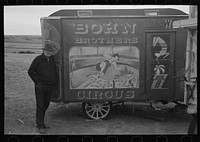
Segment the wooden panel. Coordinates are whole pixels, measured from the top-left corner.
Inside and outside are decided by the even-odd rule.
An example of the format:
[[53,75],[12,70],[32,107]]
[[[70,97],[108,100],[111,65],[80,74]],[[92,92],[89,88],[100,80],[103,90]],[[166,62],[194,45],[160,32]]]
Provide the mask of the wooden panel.
[[175,36],[173,32],[162,32],[164,33],[158,32],[160,33],[147,33],[146,36],[146,40],[147,44],[146,48],[146,85],[147,83],[146,90],[146,98],[152,100],[166,100],[173,99],[174,95],[173,93],[174,87],[173,77],[174,73],[174,63],[173,65],[174,59],[175,38]]

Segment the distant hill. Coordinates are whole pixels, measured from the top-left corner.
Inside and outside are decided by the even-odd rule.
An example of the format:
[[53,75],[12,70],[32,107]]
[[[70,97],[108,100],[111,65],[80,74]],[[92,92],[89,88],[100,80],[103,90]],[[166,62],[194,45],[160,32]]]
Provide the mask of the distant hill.
[[12,43],[10,42],[19,43],[23,43],[36,44],[40,44],[42,43],[42,39],[40,35],[4,35],[4,42],[8,42]]

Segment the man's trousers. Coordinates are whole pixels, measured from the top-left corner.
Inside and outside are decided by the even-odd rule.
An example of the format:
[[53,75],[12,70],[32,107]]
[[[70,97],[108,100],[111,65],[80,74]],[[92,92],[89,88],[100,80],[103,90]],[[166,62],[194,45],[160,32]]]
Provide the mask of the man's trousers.
[[36,126],[37,128],[41,128],[44,127],[44,121],[45,113],[47,109],[48,108],[50,103],[51,97],[52,92],[55,86],[51,85],[45,85],[40,82],[38,82],[35,84],[35,88],[36,102]]

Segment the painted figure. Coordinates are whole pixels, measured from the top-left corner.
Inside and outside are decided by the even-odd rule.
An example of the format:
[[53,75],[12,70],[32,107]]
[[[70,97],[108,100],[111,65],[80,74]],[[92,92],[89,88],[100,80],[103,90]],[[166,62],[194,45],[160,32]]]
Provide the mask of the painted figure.
[[105,60],[105,61],[102,62],[97,64],[96,67],[97,70],[100,71],[97,77],[103,76],[106,72],[108,68],[112,65],[114,65],[115,68],[120,70],[121,69],[117,66],[116,61],[118,61],[120,57],[119,54],[112,54],[114,55],[110,56],[110,58]]

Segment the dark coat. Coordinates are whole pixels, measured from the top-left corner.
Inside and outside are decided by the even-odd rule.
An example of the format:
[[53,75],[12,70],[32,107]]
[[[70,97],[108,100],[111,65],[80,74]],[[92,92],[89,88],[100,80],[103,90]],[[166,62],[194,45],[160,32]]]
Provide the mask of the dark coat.
[[30,76],[34,83],[41,82],[43,84],[52,85],[56,85],[58,82],[58,74],[57,74],[55,61],[53,56],[50,56],[49,58],[49,62],[47,59],[44,54],[42,54],[38,56],[34,59],[29,68],[28,71],[29,76]]

